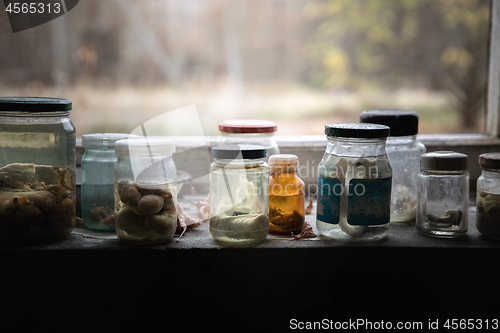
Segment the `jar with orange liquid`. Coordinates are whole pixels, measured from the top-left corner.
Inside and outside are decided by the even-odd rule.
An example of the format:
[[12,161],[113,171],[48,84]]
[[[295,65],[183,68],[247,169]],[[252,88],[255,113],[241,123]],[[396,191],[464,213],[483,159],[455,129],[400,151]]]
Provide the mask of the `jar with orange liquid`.
[[270,178],[269,179],[269,232],[275,234],[297,234],[301,232],[305,222],[305,187],[304,183],[296,174],[298,167],[298,156],[289,154],[277,154],[269,157]]

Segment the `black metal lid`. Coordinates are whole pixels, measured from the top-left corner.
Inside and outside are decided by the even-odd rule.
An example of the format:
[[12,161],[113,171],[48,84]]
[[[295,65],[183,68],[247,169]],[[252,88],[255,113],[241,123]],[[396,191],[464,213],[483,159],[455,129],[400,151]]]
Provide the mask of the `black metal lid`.
[[479,155],[479,164],[482,168],[487,169],[500,170],[500,153],[496,152],[497,153],[486,153]]
[[390,136],[401,136],[416,135],[418,131],[419,116],[416,112],[408,110],[384,109],[378,110],[368,110],[361,113],[360,118],[360,123],[372,123],[385,125],[390,127]]
[[342,137],[365,138],[384,138],[389,136],[390,132],[390,128],[384,125],[363,123],[331,123],[325,125],[325,133],[327,136]]
[[37,97],[0,97],[0,111],[7,111],[30,112],[45,112],[64,111],[68,111],[72,110],[72,102],[68,100],[64,99],[57,98]]
[[233,144],[229,145],[223,145],[217,146],[212,148],[212,155],[214,158],[229,159],[235,159],[239,158],[248,159],[257,159],[266,157],[267,151],[265,147],[257,145],[240,145]]

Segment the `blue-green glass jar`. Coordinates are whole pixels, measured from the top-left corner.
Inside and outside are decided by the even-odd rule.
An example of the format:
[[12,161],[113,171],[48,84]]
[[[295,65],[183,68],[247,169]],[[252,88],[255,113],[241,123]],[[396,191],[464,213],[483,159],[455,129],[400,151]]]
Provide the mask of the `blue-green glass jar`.
[[91,230],[104,231],[115,231],[114,210],[114,171],[117,160],[117,156],[115,153],[115,141],[128,138],[132,135],[117,133],[98,133],[92,134],[82,135],[82,146],[86,149],[82,159],[81,167],[82,171],[81,202],[82,217],[86,227]]

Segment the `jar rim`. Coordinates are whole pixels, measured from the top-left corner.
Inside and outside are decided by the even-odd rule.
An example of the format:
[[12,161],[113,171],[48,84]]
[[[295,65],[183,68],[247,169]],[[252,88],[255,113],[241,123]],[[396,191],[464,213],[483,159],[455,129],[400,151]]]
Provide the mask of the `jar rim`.
[[66,99],[57,98],[41,97],[0,97],[0,111],[5,112],[43,112],[66,111],[72,111],[72,102]]

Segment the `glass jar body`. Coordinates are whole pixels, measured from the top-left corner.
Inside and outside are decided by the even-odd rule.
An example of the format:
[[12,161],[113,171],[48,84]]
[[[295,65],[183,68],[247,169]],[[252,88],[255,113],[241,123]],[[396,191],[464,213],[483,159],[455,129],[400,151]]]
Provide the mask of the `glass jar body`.
[[115,169],[114,195],[115,201],[115,225],[117,234],[120,240],[126,243],[143,245],[158,244],[170,241],[175,233],[177,222],[177,191],[176,168],[171,154],[159,154],[161,155],[119,156]]
[[221,132],[221,144],[234,144],[255,145],[259,145],[267,148],[267,154],[265,160],[266,161],[268,160],[269,156],[280,153],[278,145],[274,137],[274,132],[268,133],[231,133]]
[[485,236],[494,239],[500,239],[500,170],[496,170],[482,169],[482,172],[477,181],[476,208],[476,226],[478,231]]
[[467,233],[468,225],[469,183],[469,173],[467,170],[457,171],[451,171],[423,170],[418,175],[417,217],[416,226],[419,233],[429,236],[444,238],[450,238],[462,236]]
[[283,234],[290,235],[290,233],[297,234],[302,231],[305,221],[305,187],[304,183],[293,171],[289,172],[279,172],[273,173],[272,170],[269,179],[269,232],[275,234]]
[[0,145],[2,153],[0,157],[0,204],[2,208],[0,214],[0,240],[17,242],[46,241],[63,238],[75,228],[76,198],[75,170],[76,166],[76,136],[75,129],[69,117],[69,112],[0,112]]
[[365,139],[328,137],[328,141],[326,151],[318,167],[318,187],[317,226],[319,233],[323,236],[342,241],[368,241],[382,239],[387,233],[390,220],[390,202],[392,178],[392,170],[385,149],[385,139]]
[[392,168],[391,216],[391,222],[403,222],[414,221],[416,217],[417,197],[417,179],[420,168],[420,158],[422,154],[426,152],[426,147],[416,139],[416,135],[410,136],[397,136],[388,138],[386,146],[387,155]]
[[254,244],[264,241],[269,230],[269,169],[267,163],[261,159],[238,159],[234,160],[220,159],[215,159],[210,168],[210,232],[213,238],[219,242],[237,244],[237,243]]
[[114,148],[107,148],[97,149],[87,148],[83,156],[81,165],[82,171],[82,185],[81,189],[82,197],[82,217],[87,228],[100,231],[115,231],[114,210],[114,172],[117,160]]

